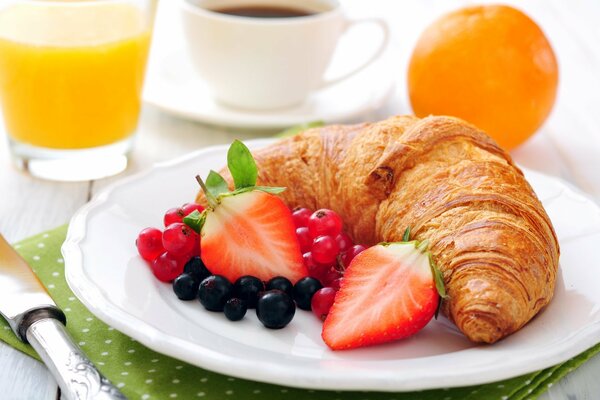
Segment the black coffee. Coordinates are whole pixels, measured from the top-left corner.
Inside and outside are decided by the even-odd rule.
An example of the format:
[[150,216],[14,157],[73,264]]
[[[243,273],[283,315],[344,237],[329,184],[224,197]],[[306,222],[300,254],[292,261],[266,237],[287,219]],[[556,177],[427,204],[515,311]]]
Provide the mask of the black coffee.
[[263,6],[259,5],[252,6],[248,5],[249,6],[238,6],[211,10],[219,13],[236,16],[259,18],[290,18],[308,16],[314,14],[314,12],[291,7],[267,6],[268,5]]

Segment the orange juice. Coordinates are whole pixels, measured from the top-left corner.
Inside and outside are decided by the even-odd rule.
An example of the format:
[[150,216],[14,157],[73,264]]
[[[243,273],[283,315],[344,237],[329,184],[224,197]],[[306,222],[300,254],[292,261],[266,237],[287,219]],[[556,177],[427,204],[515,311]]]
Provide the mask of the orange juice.
[[140,108],[140,97],[150,38],[151,25],[144,13],[133,5],[108,2],[82,2],[78,4],[52,1],[48,2],[17,3],[0,12],[0,99],[7,131],[10,137],[19,142],[40,147],[58,149],[82,149],[110,144],[125,139],[135,131]]

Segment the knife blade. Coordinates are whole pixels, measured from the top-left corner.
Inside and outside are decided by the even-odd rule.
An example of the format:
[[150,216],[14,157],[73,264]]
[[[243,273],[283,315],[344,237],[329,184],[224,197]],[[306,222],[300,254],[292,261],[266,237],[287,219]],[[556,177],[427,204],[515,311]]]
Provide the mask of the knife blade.
[[63,395],[68,399],[107,399],[127,399],[124,395],[102,375],[69,336],[65,328],[66,320],[64,313],[58,308],[28,264],[9,244],[0,233],[0,313],[7,321],[13,331],[23,342],[31,344],[56,379]]

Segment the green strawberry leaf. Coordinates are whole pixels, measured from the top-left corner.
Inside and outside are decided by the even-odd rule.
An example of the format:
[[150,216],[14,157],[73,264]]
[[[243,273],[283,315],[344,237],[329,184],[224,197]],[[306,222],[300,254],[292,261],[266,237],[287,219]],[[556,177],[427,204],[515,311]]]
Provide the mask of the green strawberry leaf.
[[404,232],[402,240],[404,242],[409,242],[410,240],[410,226],[408,226]]
[[218,197],[220,195],[229,191],[228,185],[224,178],[219,174],[215,171],[211,170],[206,180],[206,186],[208,190],[214,197]]
[[182,219],[184,224],[185,224],[197,233],[200,234],[202,228],[205,222],[206,218],[206,209],[201,213],[197,210],[195,210],[191,213]]
[[445,288],[441,271],[439,269],[433,259],[431,254],[429,254],[429,260],[435,284],[438,294],[440,298],[435,313],[435,319],[437,319],[441,307],[442,301],[448,297]]
[[319,121],[313,121],[306,123],[293,126],[284,130],[276,135],[276,137],[285,138],[297,135],[297,134],[309,129],[325,125],[323,121],[317,120]]
[[434,279],[435,285],[439,295],[442,299],[446,299],[447,298],[447,294],[446,292],[442,274],[436,264],[433,260],[431,254],[429,255],[430,259],[430,264],[431,266]]
[[272,194],[278,194],[286,190],[286,187],[279,187],[257,186],[249,186],[251,187],[246,187],[234,190],[234,191],[224,193],[219,196],[219,198],[233,196],[252,191],[256,190],[261,191]]
[[196,175],[196,180],[201,187],[205,195],[210,208],[214,209],[217,205],[218,204],[218,200],[208,188],[207,186],[199,175]]
[[258,172],[255,161],[249,149],[240,140],[235,140],[231,145],[228,151],[227,158],[227,164],[233,178],[235,186],[235,189],[240,189],[257,185],[256,184]]
[[287,189],[286,187],[278,187],[260,186],[256,186],[252,189],[256,190],[261,191],[272,194],[277,194],[281,193]]

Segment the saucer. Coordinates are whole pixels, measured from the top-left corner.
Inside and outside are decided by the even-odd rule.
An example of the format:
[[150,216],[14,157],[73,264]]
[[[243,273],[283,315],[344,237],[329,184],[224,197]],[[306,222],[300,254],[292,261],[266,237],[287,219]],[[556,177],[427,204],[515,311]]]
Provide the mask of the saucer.
[[[301,104],[290,108],[262,111],[246,110],[229,107],[214,101],[205,82],[195,73],[185,46],[185,38],[182,30],[178,2],[160,2],[156,17],[155,30],[149,61],[143,95],[144,101],[166,112],[189,119],[216,125],[249,128],[265,128],[278,129],[312,121],[337,122],[346,122],[356,120],[383,106],[393,92],[395,81],[401,70],[397,58],[392,56],[389,46],[381,57],[361,72],[333,86],[314,92]],[[342,38],[326,76],[336,77],[352,69],[371,54],[379,40],[378,32],[365,28],[357,27]]]

